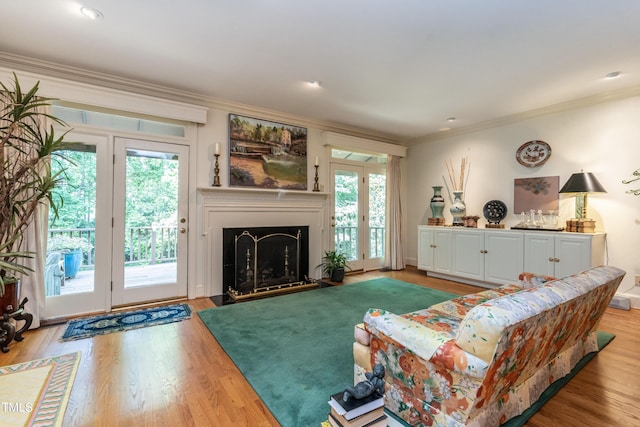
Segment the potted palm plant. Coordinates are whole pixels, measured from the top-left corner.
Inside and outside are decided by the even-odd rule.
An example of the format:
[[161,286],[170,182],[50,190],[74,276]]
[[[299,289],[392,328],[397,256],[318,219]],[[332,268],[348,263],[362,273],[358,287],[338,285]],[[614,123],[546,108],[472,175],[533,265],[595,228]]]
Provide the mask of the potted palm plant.
[[348,265],[348,261],[346,255],[336,250],[332,250],[330,251],[326,251],[322,259],[322,263],[317,266],[316,268],[322,267],[323,277],[329,277],[332,282],[340,282],[344,279],[345,271],[350,268]]
[[28,274],[32,270],[24,263],[27,259],[36,256],[33,252],[23,251],[22,245],[27,228],[31,225],[39,206],[48,203],[54,217],[57,217],[58,207],[63,201],[54,198],[52,191],[56,185],[63,177],[64,169],[52,175],[51,170],[51,163],[59,151],[69,148],[64,139],[66,133],[56,138],[52,122],[65,126],[63,122],[47,113],[46,108],[52,99],[38,97],[39,82],[26,92],[22,91],[17,77],[14,72],[11,88],[0,82],[0,161],[2,168],[0,175],[0,295],[1,301],[0,314],[17,307],[19,296],[19,276]]

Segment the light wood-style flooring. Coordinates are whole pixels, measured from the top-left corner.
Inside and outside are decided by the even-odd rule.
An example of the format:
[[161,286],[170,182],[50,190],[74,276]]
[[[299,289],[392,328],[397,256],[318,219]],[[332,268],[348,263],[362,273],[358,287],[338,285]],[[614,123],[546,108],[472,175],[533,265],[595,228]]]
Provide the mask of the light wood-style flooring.
[[[77,351],[83,352],[63,426],[225,426],[275,426],[279,425],[195,313],[191,319],[176,323],[105,335],[83,340],[61,343],[59,339],[64,331],[64,325],[50,326],[27,332],[23,343],[11,343],[9,354],[0,354],[0,366]],[[616,334],[614,341],[600,353],[566,386],[525,424],[530,427],[569,426],[640,426],[640,310],[623,311],[609,308],[599,328]],[[479,290],[472,286],[431,278],[409,266],[407,270],[395,272],[372,272],[347,276],[345,284],[383,276],[423,285],[457,294],[466,294]],[[214,306],[208,298],[188,301],[194,311]]]

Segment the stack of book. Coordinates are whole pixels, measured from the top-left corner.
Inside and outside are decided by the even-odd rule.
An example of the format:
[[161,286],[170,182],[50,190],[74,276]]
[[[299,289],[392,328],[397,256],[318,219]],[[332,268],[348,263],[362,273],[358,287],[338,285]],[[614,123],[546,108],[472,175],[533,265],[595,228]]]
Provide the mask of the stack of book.
[[376,392],[369,396],[361,399],[352,398],[346,402],[342,399],[343,393],[342,391],[331,396],[329,401],[330,411],[328,415],[328,421],[334,427],[383,427],[387,425],[387,417],[384,413],[384,399],[382,394]]
[[445,225],[445,219],[444,217],[442,218],[428,218],[428,222],[427,225],[434,226],[441,226]]

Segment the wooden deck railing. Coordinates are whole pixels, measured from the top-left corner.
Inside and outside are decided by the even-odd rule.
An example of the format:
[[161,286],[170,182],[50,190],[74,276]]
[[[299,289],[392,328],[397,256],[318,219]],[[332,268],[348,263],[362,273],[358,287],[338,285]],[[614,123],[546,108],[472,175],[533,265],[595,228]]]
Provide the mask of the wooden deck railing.
[[[125,265],[141,265],[174,262],[177,258],[177,226],[148,226],[146,227],[131,227],[126,229],[125,240]],[[49,229],[49,238],[64,236],[80,238],[86,241],[92,249],[88,251],[83,251],[83,267],[93,267],[95,263],[95,228],[69,228],[67,229]]]

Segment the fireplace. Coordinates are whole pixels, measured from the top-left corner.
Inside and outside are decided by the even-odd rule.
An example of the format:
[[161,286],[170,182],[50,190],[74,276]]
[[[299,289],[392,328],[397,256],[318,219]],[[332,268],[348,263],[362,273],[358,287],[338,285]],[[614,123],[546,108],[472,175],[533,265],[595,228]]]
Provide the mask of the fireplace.
[[195,263],[204,267],[199,271],[194,272],[195,282],[192,292],[197,296],[217,297],[223,304],[228,287],[223,281],[223,229],[231,228],[290,227],[308,227],[308,260],[303,258],[309,265],[308,269],[310,277],[316,277],[314,267],[322,260],[323,248],[329,245],[329,237],[325,231],[328,226],[326,212],[328,205],[327,194],[322,192],[296,191],[219,187],[198,187],[198,201],[201,205],[200,221],[198,227],[199,239],[189,242],[197,246]]
[[240,227],[223,229],[222,249],[223,255],[223,292],[234,300],[263,297],[274,294],[295,291],[317,286],[314,280],[309,279],[309,226],[296,226],[284,227],[277,227]]

